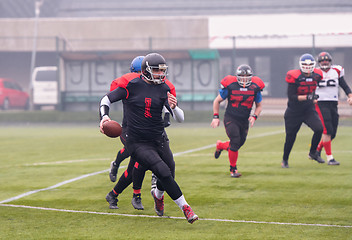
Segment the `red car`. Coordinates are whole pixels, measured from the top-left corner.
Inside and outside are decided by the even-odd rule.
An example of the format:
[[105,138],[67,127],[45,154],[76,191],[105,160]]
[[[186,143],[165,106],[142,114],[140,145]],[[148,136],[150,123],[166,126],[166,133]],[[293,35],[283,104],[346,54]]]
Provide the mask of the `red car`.
[[27,110],[29,109],[29,95],[27,92],[23,91],[21,87],[18,83],[13,80],[4,78],[0,78],[0,107],[4,110],[6,110],[14,108],[21,108]]

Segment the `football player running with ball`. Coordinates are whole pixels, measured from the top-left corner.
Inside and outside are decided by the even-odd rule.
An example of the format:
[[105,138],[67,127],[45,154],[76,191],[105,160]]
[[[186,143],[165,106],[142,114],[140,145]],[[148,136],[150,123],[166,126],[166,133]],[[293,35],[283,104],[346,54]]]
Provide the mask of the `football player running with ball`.
[[288,162],[289,156],[295,141],[298,132],[303,122],[304,123],[313,130],[314,134],[311,140],[311,145],[308,157],[313,160],[317,161],[319,163],[323,163],[325,162],[319,155],[316,150],[322,135],[323,127],[315,108],[314,102],[316,104],[318,96],[315,93],[317,85],[322,79],[323,75],[321,70],[315,68],[316,62],[311,54],[303,54],[300,58],[299,62],[300,66],[300,69],[291,70],[287,72],[286,81],[288,84],[288,88],[287,92],[288,98],[287,108],[284,115],[286,137],[284,146],[283,159],[281,164],[282,168],[289,168]]
[[323,79],[318,85],[316,92],[319,96],[317,106],[316,104],[316,109],[323,124],[324,129],[322,139],[318,145],[317,149],[319,156],[323,147],[327,157],[328,165],[339,165],[340,163],[333,158],[332,152],[331,141],[335,138],[337,131],[339,119],[338,108],[338,96],[339,86],[343,89],[345,93],[348,97],[347,100],[350,106],[352,103],[352,95],[350,87],[347,84],[344,78],[344,68],[338,65],[332,65],[332,58],[330,54],[326,52],[321,52],[318,57],[318,61],[319,67],[322,71],[323,75]]
[[[174,179],[172,172],[168,163],[173,162],[168,155],[163,154],[163,149],[167,141],[164,134],[164,121],[162,117],[163,106],[167,104],[171,109],[175,109],[177,105],[176,93],[175,88],[171,82],[166,79],[167,71],[168,67],[164,58],[160,54],[154,53],[146,55],[142,62],[142,74],[138,76],[129,78],[124,78],[119,83],[119,87],[102,98],[100,105],[100,114],[101,118],[100,127],[101,132],[103,123],[110,120],[109,113],[111,103],[119,101],[124,101],[125,114],[127,121],[126,147],[132,158],[136,159],[143,167],[152,171],[157,176],[158,180],[157,186],[163,186],[165,190],[183,212],[188,222],[192,223],[198,219],[198,217],[186,201],[179,186]],[[162,216],[164,212],[164,201],[163,191],[158,191],[158,188],[152,192],[155,203],[155,210],[158,215]]]
[[[253,75],[251,67],[245,64],[239,66],[236,71],[236,76],[229,75],[222,79],[221,84],[222,88],[219,90],[219,94],[213,102],[213,119],[211,123],[211,127],[215,128],[219,126],[220,122],[219,115],[219,104],[227,98],[228,102],[224,117],[224,124],[228,138],[229,137],[230,141],[222,142],[219,139],[216,144],[215,158],[218,158],[223,150],[227,150],[230,166],[231,177],[237,178],[241,176],[237,169],[238,152],[242,145],[245,143],[248,132],[249,125],[252,127],[260,114],[262,109],[262,97],[261,92],[265,86],[262,80],[258,77]],[[253,104],[255,102],[255,110],[253,115],[250,116]]]

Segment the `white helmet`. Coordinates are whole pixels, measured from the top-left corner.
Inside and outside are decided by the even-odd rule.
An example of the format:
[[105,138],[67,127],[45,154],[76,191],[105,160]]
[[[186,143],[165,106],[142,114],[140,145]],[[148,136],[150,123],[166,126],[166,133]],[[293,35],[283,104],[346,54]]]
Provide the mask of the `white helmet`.
[[310,54],[303,54],[300,58],[299,65],[300,63],[300,68],[303,73],[312,73],[314,70],[316,63],[314,57]]

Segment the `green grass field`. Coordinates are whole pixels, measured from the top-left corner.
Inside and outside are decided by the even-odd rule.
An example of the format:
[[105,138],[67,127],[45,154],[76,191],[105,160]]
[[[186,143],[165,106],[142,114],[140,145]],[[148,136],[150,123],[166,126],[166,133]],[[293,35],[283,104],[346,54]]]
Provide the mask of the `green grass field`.
[[[156,216],[150,190],[151,173],[147,173],[142,191],[142,199],[145,211],[137,211],[131,206],[132,188],[128,187],[120,196],[117,210],[110,210],[104,196],[115,186],[109,181],[108,170],[111,162],[122,145],[118,139],[110,139],[99,133],[98,127],[90,125],[82,126],[74,125],[58,126],[24,125],[19,127],[9,126],[0,126],[0,239],[320,239],[352,239],[352,126],[341,126],[333,143],[333,152],[336,159],[341,162],[341,166],[330,166],[308,160],[307,156],[312,132],[304,126],[299,133],[290,158],[290,169],[282,169],[280,165],[284,140],[283,125],[265,126],[258,125],[251,129],[246,142],[239,154],[238,167],[243,176],[237,180],[230,177],[227,153],[223,152],[219,159],[215,160],[213,156],[216,139],[227,140],[224,128],[211,129],[208,124],[188,125],[174,124],[167,129],[176,161],[176,178],[188,202],[201,219],[191,225],[185,219],[182,212],[168,196],[165,197],[165,215],[170,217],[161,218]],[[121,166],[127,166],[127,159]],[[120,168],[119,175],[125,170]]]

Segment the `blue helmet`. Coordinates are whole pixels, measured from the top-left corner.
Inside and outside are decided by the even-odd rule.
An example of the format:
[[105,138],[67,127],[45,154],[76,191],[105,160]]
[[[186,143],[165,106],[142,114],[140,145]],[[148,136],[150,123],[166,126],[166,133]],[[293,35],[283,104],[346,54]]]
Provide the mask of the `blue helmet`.
[[309,73],[313,72],[316,64],[314,57],[310,54],[306,54],[308,53],[301,55],[299,62],[301,71],[304,73]]
[[138,56],[134,58],[131,63],[130,70],[132,72],[141,72],[141,68],[142,62],[144,58],[144,56]]

